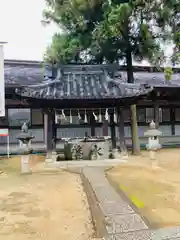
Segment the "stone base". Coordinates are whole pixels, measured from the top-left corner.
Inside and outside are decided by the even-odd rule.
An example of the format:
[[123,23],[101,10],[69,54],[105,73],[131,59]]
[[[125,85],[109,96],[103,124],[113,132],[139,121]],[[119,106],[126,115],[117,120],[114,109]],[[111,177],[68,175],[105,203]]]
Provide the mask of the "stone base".
[[126,152],[122,152],[124,153],[120,153],[122,154],[120,155],[122,159],[128,159],[128,153]]
[[45,161],[45,163],[53,163],[53,159],[51,158],[46,158]]
[[119,149],[113,149],[112,153],[113,153],[114,158],[116,159],[120,158],[120,154],[118,150]]
[[47,152],[46,156],[45,163],[52,163],[53,161],[53,152]]
[[151,164],[152,168],[156,168],[154,169],[160,168],[158,165],[158,161],[156,160],[151,160]]
[[31,156],[27,155],[22,155],[21,158],[21,174],[28,174],[32,172],[30,167],[29,164],[29,157]]
[[151,150],[149,152],[149,156],[151,160],[155,160],[156,158],[156,152]]
[[57,156],[58,156],[56,152],[52,152],[52,161],[55,162],[57,161]]
[[32,174],[32,170],[28,171],[30,172],[22,172],[19,174],[24,175],[28,175]]
[[119,152],[118,149],[114,149],[113,152],[114,158],[117,159],[128,159],[128,153],[126,152]]

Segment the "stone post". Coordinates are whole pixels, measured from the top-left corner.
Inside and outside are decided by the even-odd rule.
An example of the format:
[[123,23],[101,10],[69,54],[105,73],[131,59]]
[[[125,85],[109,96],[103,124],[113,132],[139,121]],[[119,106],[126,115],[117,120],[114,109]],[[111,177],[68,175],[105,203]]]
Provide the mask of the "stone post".
[[29,153],[31,152],[28,152],[27,147],[26,143],[25,145],[24,143],[22,146],[23,151],[22,149],[23,152],[21,154],[21,172],[22,174],[31,173],[31,170],[29,164],[30,157]]
[[18,141],[19,139],[21,143],[20,149],[21,157],[21,172],[22,174],[26,174],[31,173],[31,170],[29,165],[30,153],[32,153],[32,147],[31,149],[29,142],[30,144],[30,142],[34,137],[30,135],[28,131],[27,132],[23,132],[17,137]]

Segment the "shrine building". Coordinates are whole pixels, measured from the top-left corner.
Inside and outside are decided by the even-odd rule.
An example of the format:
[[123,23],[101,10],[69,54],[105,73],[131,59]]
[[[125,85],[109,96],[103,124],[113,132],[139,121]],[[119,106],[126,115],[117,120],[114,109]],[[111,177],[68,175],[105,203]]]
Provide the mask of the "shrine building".
[[[42,150],[52,149],[52,138],[61,139],[75,137],[82,137],[86,136],[93,137],[110,136],[114,147],[122,136],[127,145],[131,147],[131,122],[130,105],[137,104],[137,118],[139,135],[141,144],[145,144],[144,132],[147,128],[150,121],[154,120],[163,134],[162,139],[162,143],[166,145],[178,144],[180,137],[180,69],[174,69],[174,73],[171,80],[167,82],[164,77],[163,70],[159,71],[154,67],[146,67],[134,66],[134,84],[127,84],[126,67],[115,64],[107,65],[64,65],[56,67],[33,61],[25,61],[5,60],[5,78],[6,116],[0,119],[0,128],[9,128],[10,138],[10,144],[15,146],[18,142],[17,137],[22,125],[25,121],[29,122],[30,130],[35,137],[32,143],[37,146]],[[0,136],[0,143],[5,144],[7,140]]]

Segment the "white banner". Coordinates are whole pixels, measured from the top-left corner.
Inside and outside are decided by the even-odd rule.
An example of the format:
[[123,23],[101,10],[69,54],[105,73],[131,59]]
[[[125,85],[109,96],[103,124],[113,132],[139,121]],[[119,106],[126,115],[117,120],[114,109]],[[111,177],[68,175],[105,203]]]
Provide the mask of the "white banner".
[[3,46],[0,42],[0,117],[4,117],[5,115],[5,89],[4,74],[4,55]]

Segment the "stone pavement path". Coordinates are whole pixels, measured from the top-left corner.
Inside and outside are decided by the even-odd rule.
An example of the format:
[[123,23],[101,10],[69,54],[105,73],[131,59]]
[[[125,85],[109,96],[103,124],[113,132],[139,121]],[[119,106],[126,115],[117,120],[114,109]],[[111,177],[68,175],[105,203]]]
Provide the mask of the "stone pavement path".
[[77,168],[94,167],[110,167],[115,166],[127,161],[126,159],[120,159],[122,160],[116,159],[105,159],[103,160],[83,160],[81,161],[77,160],[67,161],[63,161],[53,162],[47,163],[47,167],[49,164],[49,167],[62,168],[68,169],[69,168]]
[[95,194],[100,208],[104,216],[105,220],[105,226],[107,234],[104,239],[111,240],[172,240],[180,240],[180,227],[167,228],[163,229],[153,230],[148,227],[141,217],[141,216],[136,213],[128,203],[123,200],[120,196],[110,184],[106,178],[104,173],[105,167],[83,167],[83,173],[84,177],[88,180]]

